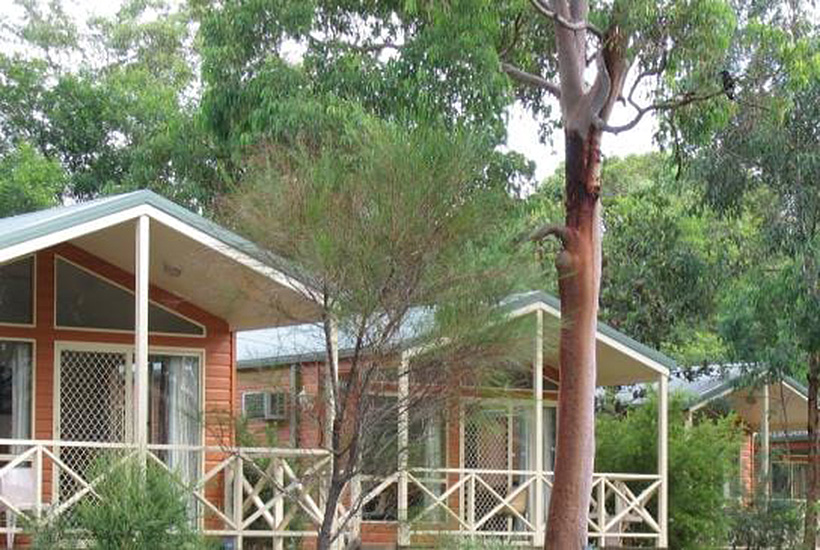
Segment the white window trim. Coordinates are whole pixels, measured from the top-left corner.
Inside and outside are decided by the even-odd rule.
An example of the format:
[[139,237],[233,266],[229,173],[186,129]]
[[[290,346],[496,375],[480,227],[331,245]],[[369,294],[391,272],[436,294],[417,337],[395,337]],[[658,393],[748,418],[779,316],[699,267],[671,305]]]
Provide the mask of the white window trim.
[[[36,440],[36,420],[37,376],[37,341],[33,338],[12,337],[2,336],[0,342],[14,342],[29,343],[31,347],[31,433],[29,439]],[[0,455],[0,460],[12,459],[14,456],[8,457],[4,455]]]
[[[287,402],[287,393],[283,391],[271,390],[261,389],[263,390],[249,390],[241,392],[241,407],[242,413],[249,421],[275,421],[280,422],[289,420],[287,412],[288,403]],[[253,395],[263,395],[263,409],[261,417],[251,417],[247,416],[246,398]],[[281,416],[273,416],[270,411],[270,401],[273,395],[282,396],[285,401],[285,410]]]

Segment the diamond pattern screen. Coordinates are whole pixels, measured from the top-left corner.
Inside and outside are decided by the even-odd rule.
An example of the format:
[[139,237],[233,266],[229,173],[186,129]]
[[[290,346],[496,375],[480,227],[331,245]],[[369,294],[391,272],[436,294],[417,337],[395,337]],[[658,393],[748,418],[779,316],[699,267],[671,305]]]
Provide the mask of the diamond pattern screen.
[[[59,392],[60,406],[60,439],[67,441],[102,442],[121,442],[125,440],[126,430],[126,354],[118,352],[102,352],[63,350],[61,356]],[[93,469],[101,466],[100,462],[104,459],[104,451],[98,449],[65,447],[60,450],[60,457],[66,465],[87,480],[93,475]],[[59,481],[61,499],[68,498],[78,490],[79,484],[63,471]]]

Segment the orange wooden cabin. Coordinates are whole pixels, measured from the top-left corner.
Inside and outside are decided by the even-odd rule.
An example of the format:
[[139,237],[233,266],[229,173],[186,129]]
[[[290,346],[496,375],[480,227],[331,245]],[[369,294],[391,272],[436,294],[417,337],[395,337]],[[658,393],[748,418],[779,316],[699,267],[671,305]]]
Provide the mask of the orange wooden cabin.
[[[251,243],[149,191],[141,191],[0,220],[0,459],[0,505],[6,520],[0,527],[9,546],[20,529],[14,524],[16,516],[64,513],[93,492],[96,473],[109,455],[138,454],[170,470],[191,492],[191,506],[206,532],[233,538],[242,530],[242,459],[233,442],[234,397],[236,392],[235,331],[310,320],[317,310],[299,290],[300,281],[260,261]],[[287,316],[268,306],[273,299],[287,308]]]

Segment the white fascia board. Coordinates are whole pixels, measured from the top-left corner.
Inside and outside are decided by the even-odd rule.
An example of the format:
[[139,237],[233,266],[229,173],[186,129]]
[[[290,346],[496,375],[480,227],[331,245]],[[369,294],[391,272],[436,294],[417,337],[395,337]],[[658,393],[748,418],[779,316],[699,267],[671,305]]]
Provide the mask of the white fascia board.
[[805,401],[807,402],[808,400],[808,396],[803,394],[803,393],[792,385],[785,381],[780,382],[788,389],[797,395]]
[[[602,333],[596,330],[596,339],[602,343],[639,362],[663,376],[669,377],[669,370],[665,366],[617,341],[613,338]],[[508,316],[512,319],[535,313],[538,309],[559,319],[561,318],[561,312],[552,306],[543,302],[537,302],[512,311]]]
[[730,387],[722,392],[696,404],[688,409],[690,413],[694,412],[704,407],[710,403],[716,400],[728,396],[738,389],[735,387]]
[[148,204],[143,204],[26,241],[0,250],[0,264],[113,226],[136,219],[142,215],[146,215],[238,263],[243,265],[286,288],[290,289],[306,297],[317,296],[301,282],[267,265],[239,250],[178,219]]
[[46,248],[122,223],[129,221],[147,213],[147,205],[140,205],[58,231],[41,236],[0,250],[0,264],[16,258],[33,253]]
[[599,332],[598,331],[597,336],[598,340],[607,345],[645,365],[659,374],[668,378],[670,374],[669,369],[650,358],[633,350],[627,346],[608,336]]

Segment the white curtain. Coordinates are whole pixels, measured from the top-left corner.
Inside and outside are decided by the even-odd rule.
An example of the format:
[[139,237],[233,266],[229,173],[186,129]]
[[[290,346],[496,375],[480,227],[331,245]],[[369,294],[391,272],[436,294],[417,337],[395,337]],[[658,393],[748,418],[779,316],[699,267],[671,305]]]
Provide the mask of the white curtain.
[[[11,344],[10,361],[9,365],[12,376],[12,416],[11,437],[15,439],[29,439],[31,435],[31,353],[31,344],[20,342]],[[16,447],[12,449],[12,453],[16,454],[24,452],[25,447]]]
[[[194,356],[167,356],[168,384],[166,391],[168,440],[170,445],[195,446],[200,444],[201,427],[199,359]],[[198,472],[198,453],[193,450],[180,449],[168,451],[168,465],[171,470],[175,471],[186,484],[195,482]]]
[[436,416],[425,420],[425,431],[424,438],[425,446],[424,467],[432,469],[435,468],[440,468],[444,466],[442,453],[443,435],[444,425]]

